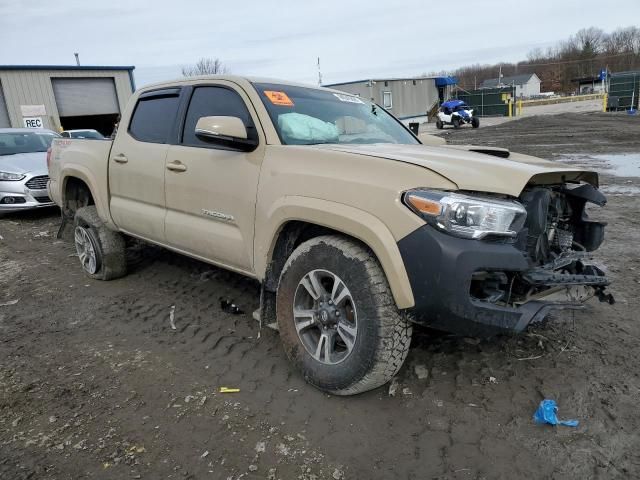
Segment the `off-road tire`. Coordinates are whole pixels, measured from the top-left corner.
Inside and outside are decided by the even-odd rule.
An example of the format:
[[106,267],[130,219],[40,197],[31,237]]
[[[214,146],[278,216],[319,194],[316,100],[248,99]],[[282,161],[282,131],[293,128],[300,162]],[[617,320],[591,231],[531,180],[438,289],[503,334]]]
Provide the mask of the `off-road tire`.
[[456,129],[460,128],[461,124],[461,123],[460,119],[456,118],[453,118],[452,121],[453,127]]
[[443,129],[443,122],[439,119],[437,120],[436,121],[436,128],[439,129]]
[[126,275],[126,250],[125,239],[121,234],[106,227],[98,214],[95,206],[86,206],[78,209],[75,214],[74,221],[74,235],[76,227],[80,226],[85,228],[92,239],[98,264],[98,268],[96,272],[92,274],[88,272],[83,268],[83,272],[91,278],[106,281],[116,279]]
[[[276,302],[277,320],[281,339],[288,358],[301,372],[307,382],[322,390],[335,395],[353,395],[379,387],[389,381],[400,369],[408,353],[413,326],[397,308],[385,275],[373,253],[366,247],[346,237],[335,235],[315,237],[297,247],[287,261],[280,276]],[[341,363],[330,365],[317,360],[305,349],[296,330],[293,315],[294,296],[300,280],[309,272],[316,269],[327,270],[339,276],[351,292],[357,312],[358,323],[357,328],[358,332],[352,351]]]
[[473,117],[472,120],[472,127],[474,128],[478,128],[480,126],[480,122],[479,118],[475,117]]

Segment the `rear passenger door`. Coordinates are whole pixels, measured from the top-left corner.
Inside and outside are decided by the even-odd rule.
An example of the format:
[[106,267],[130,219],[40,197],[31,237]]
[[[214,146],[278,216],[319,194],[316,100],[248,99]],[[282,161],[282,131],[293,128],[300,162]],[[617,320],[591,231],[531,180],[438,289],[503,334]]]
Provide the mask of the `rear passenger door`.
[[[169,148],[166,160],[166,203],[167,209],[165,225],[166,238],[169,246],[235,270],[253,274],[253,243],[256,195],[260,169],[264,153],[265,144],[262,132],[258,128],[257,117],[246,94],[232,82],[221,82],[216,84],[188,87],[190,96],[179,143]],[[249,138],[259,139],[259,146],[253,152],[245,152],[200,140],[195,134],[195,127],[198,119],[207,116],[230,116],[239,117],[246,127]]]
[[110,209],[113,220],[120,229],[133,235],[159,243],[165,243],[164,224],[166,210],[165,193],[165,161],[170,142],[175,133],[180,92],[179,87],[141,93],[128,125],[121,125],[110,153],[109,167]]

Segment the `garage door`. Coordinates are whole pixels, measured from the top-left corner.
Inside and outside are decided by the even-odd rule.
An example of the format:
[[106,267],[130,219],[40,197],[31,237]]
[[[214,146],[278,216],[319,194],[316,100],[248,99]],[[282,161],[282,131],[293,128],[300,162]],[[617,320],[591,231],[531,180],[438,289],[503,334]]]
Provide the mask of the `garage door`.
[[52,83],[58,111],[60,117],[114,114],[119,114],[119,109],[115,86],[113,78],[68,78],[63,79],[52,79]]
[[10,128],[10,121],[8,116],[8,112],[1,84],[0,85],[0,128]]

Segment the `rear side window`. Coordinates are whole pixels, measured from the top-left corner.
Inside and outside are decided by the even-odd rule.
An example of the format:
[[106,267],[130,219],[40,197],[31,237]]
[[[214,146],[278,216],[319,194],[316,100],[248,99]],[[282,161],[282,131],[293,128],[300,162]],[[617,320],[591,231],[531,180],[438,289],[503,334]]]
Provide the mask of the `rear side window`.
[[138,140],[143,142],[160,143],[165,143],[176,118],[179,101],[179,95],[164,95],[160,96],[151,96],[139,99],[129,126],[129,131],[132,136]]
[[185,121],[182,144],[192,146],[205,146],[211,148],[220,148],[224,149],[224,147],[219,145],[212,146],[212,144],[202,141],[195,136],[195,128],[199,118],[207,116],[231,116],[240,118],[247,129],[247,134],[250,139],[257,139],[257,132],[249,112],[243,100],[238,93],[230,89],[222,87],[199,87],[195,89],[191,98]]

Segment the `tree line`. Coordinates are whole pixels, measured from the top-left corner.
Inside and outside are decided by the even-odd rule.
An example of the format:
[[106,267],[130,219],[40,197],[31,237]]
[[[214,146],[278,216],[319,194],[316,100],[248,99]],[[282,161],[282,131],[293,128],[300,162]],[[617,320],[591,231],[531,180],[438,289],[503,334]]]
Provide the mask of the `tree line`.
[[601,70],[608,69],[612,73],[631,70],[640,70],[640,27],[631,26],[608,33],[596,27],[582,29],[568,38],[545,50],[537,48],[529,52],[526,60],[515,63],[501,63],[490,65],[472,65],[459,68],[447,74],[457,77],[459,86],[467,90],[473,89],[487,79],[498,78],[499,72],[506,76],[534,73],[542,80],[541,91],[552,91],[558,93],[570,93],[577,90],[577,83],[572,81],[578,78],[598,76]]

